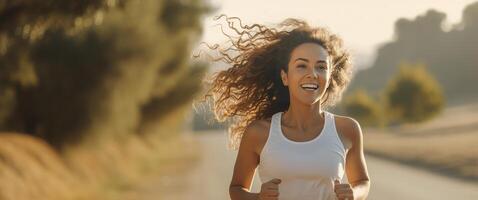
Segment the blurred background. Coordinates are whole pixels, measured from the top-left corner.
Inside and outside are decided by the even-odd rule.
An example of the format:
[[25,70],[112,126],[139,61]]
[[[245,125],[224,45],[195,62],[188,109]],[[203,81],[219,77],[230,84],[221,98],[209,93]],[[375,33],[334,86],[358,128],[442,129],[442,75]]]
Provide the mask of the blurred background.
[[[210,99],[199,101],[207,86],[203,77],[230,66],[220,62],[207,62],[192,55],[209,49],[202,43],[221,44],[227,39],[221,32],[221,26],[227,26],[224,19],[214,20],[215,16],[222,14],[241,18],[244,24],[260,23],[272,26],[289,17],[302,18],[312,25],[325,26],[342,37],[353,56],[354,76],[340,104],[329,110],[334,113],[354,117],[362,126],[367,165],[372,184],[368,200],[478,199],[478,91],[475,87],[478,73],[478,0],[433,0],[385,2],[376,0],[356,1],[296,1],[168,0],[88,0],[82,1],[60,0],[0,0],[0,200],[85,199],[201,199],[210,200],[229,199],[228,189],[237,152],[227,149],[227,121],[219,122],[214,119]],[[258,193],[259,183],[257,173],[251,190]]]

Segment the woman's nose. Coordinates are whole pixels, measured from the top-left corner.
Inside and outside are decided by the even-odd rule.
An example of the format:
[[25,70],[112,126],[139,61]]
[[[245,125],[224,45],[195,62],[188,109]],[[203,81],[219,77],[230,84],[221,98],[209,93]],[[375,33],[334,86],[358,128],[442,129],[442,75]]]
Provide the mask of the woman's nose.
[[308,76],[312,78],[318,78],[319,77],[319,73],[318,70],[312,69],[311,72],[308,73]]

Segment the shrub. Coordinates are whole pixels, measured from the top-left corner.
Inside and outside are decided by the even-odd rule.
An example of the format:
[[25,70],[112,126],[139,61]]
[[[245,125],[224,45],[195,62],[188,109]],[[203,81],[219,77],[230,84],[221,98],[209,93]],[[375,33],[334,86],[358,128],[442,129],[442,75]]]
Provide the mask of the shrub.
[[344,105],[343,106],[346,113],[357,120],[362,124],[360,125],[369,126],[382,126],[383,122],[381,115],[381,108],[379,103],[369,96],[365,90],[361,89],[356,91],[351,95],[346,97],[344,101]]
[[427,71],[423,64],[412,65],[406,64],[402,64],[398,74],[390,80],[385,90],[384,95],[387,113],[392,120],[397,123],[416,123],[425,121],[435,116],[441,112],[444,106],[444,99],[441,87],[433,77]]

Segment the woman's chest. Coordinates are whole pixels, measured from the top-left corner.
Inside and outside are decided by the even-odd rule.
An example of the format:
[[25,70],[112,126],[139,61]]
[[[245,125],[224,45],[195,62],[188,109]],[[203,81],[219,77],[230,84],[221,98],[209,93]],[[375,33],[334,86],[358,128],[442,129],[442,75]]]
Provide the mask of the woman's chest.
[[264,172],[266,176],[288,178],[311,179],[341,177],[344,172],[344,165],[345,159],[342,152],[335,148],[323,146],[323,148],[305,149],[307,148],[284,148],[278,151],[269,151],[264,153],[261,157],[260,168],[263,174]]

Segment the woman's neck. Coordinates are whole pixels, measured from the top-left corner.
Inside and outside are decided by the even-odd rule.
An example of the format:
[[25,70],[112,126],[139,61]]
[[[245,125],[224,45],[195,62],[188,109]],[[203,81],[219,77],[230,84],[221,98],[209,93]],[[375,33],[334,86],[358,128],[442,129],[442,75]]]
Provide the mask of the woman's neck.
[[288,109],[283,115],[283,122],[288,126],[297,130],[306,132],[308,130],[314,129],[318,126],[318,122],[324,120],[323,112],[320,106],[320,103],[309,105],[295,105],[291,104]]

